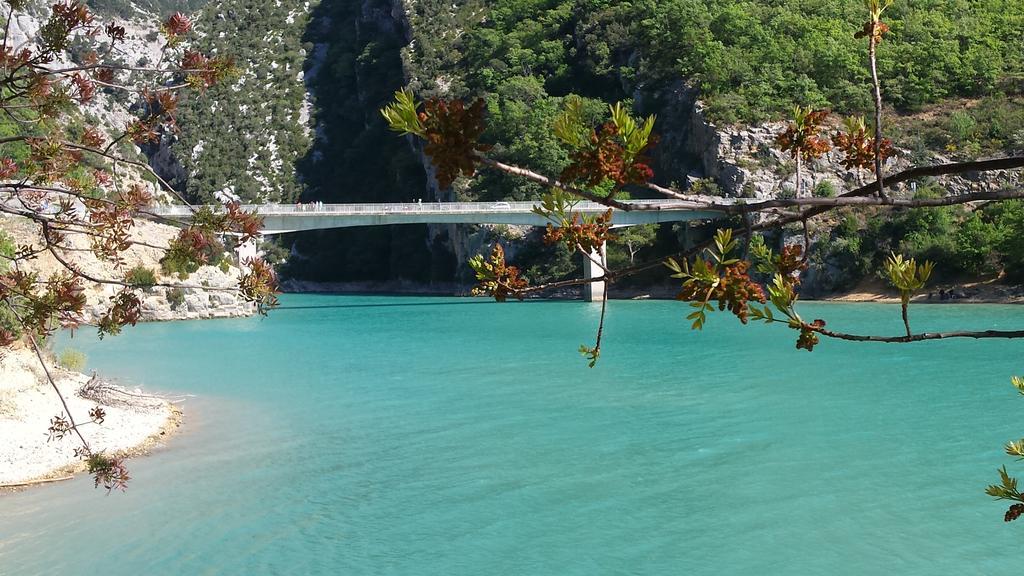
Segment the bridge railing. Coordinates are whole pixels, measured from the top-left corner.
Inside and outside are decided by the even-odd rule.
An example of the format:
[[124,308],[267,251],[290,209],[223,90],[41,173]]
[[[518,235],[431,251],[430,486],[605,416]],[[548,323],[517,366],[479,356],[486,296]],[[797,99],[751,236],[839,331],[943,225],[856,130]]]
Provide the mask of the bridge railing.
[[[527,213],[540,204],[534,201],[528,202],[442,202],[319,204],[315,203],[243,205],[245,211],[255,211],[263,215],[348,215],[371,214],[424,213]],[[189,216],[198,206],[173,205],[160,207],[150,210],[154,214],[162,216]],[[575,206],[575,210],[585,212],[601,212],[607,210],[606,206],[595,202],[581,201]],[[630,200],[631,203],[668,208],[679,202],[669,200]],[[216,212],[223,212],[223,205],[208,205]]]

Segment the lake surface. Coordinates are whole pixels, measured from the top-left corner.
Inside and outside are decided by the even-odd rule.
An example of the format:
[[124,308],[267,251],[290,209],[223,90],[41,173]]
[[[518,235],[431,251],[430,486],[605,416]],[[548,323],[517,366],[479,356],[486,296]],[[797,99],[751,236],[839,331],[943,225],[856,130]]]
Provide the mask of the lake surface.
[[[394,574],[399,575],[789,575],[793,574],[1018,575],[1024,523],[1003,524],[1004,506],[982,493],[1004,463],[1024,476],[1024,466],[1003,455],[1001,445],[1024,434],[1024,401],[1009,384],[1011,374],[1024,374],[1024,341],[946,341],[908,345],[860,344],[826,341],[813,353],[795,350],[795,333],[782,327],[742,326],[728,313],[715,313],[702,333],[690,332],[686,305],[673,302],[611,302],[603,358],[589,370],[576,348],[592,341],[600,305],[577,302],[492,303],[477,299],[288,296],[270,318],[144,324],[101,343],[86,329],[68,343],[88,353],[90,366],[132,387],[188,395],[184,430],[157,454],[129,462],[133,479],[126,494],[93,490],[89,477],[0,497],[0,575]],[[1023,307],[934,305],[911,308],[916,330],[1024,326]],[[898,306],[804,304],[805,317],[823,317],[837,330],[900,333]]]

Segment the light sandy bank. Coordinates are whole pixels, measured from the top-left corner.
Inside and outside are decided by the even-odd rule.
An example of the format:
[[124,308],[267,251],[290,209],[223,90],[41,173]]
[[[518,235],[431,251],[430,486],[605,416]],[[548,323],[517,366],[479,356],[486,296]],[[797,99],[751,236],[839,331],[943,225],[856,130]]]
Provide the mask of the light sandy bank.
[[[956,303],[1024,304],[1024,287],[998,283],[993,281],[975,281],[954,284],[948,283],[941,283],[929,286],[915,295],[911,300],[915,303],[951,304]],[[885,285],[879,280],[869,280],[862,283],[849,292],[817,298],[801,298],[813,300],[849,302],[899,303],[900,299],[898,293]]]
[[[74,454],[74,449],[81,444],[73,432],[60,440],[47,440],[51,418],[66,413],[59,398],[46,379],[38,360],[31,350],[20,347],[12,349],[0,349],[0,486],[22,483],[43,478],[62,477],[85,469],[84,465]],[[180,424],[180,412],[166,399],[96,381],[89,387],[90,377],[56,367],[50,368],[76,422],[84,423],[80,429],[93,450],[128,456],[144,453],[165,439]],[[99,405],[107,413],[102,424],[89,423],[88,411]]]

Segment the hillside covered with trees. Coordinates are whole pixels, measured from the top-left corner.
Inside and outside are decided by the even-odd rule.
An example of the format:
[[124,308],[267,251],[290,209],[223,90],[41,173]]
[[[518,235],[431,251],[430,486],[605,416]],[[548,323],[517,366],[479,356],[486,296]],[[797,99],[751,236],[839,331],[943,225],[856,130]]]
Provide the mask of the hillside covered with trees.
[[[864,23],[861,5],[841,0],[754,2],[735,0],[546,0],[368,1],[324,0],[306,15],[259,0],[235,0],[205,7],[198,26],[210,50],[234,54],[245,66],[238,82],[214,89],[212,110],[191,110],[181,118],[186,131],[171,150],[184,168],[181,183],[196,200],[228,187],[244,200],[345,202],[533,199],[543,190],[523,179],[485,172],[440,191],[431,186],[418,150],[388,131],[378,112],[395,90],[407,84],[421,97],[484,98],[489,118],[483,140],[493,145],[492,157],[557,175],[568,163],[568,152],[556,139],[550,127],[566,96],[581,96],[585,113],[596,121],[608,102],[624,101],[641,114],[657,114],[664,145],[654,149],[657,182],[686,184],[696,164],[673,142],[685,128],[679,108],[693,104],[670,98],[680,87],[697,92],[703,117],[717,125],[754,124],[785,118],[795,104],[857,115],[871,112],[870,77],[862,44],[852,34]],[[963,159],[1024,149],[1024,13],[1014,0],[900,0],[886,14],[892,28],[879,52],[879,71],[897,145],[925,164],[938,154]],[[420,281],[451,280],[457,268],[452,255],[465,248],[467,232],[409,227],[321,232],[284,240],[295,248],[290,275],[320,280],[409,279]],[[875,262],[895,246],[919,256],[942,254],[938,271],[951,277],[998,272],[1006,263],[1000,258],[982,265],[967,257],[973,237],[962,240],[935,226],[906,231],[907,213],[879,211],[877,216],[856,218],[818,236],[818,261]],[[966,222],[993,247],[1016,234],[1017,219],[961,209],[945,215],[951,224]],[[530,236],[519,252],[522,266],[545,280],[571,271],[573,263]],[[660,253],[693,236],[665,227],[651,239]],[[830,288],[843,288],[856,281],[867,266],[856,265]],[[922,194],[945,194],[939,182],[921,181]],[[622,259],[637,249],[613,245],[612,257]],[[712,180],[713,191],[740,194]]]

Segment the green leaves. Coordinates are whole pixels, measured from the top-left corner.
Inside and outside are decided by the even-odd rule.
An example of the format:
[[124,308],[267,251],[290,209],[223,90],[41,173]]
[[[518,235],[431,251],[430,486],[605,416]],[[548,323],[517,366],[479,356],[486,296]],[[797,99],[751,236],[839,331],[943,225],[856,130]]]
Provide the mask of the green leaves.
[[766,245],[762,236],[754,236],[749,243],[749,253],[757,271],[763,274],[772,274],[776,271],[775,256],[772,250]]
[[1009,476],[1004,465],[998,471],[1000,476],[1001,484],[997,485],[989,485],[986,489],[986,494],[997,499],[1002,499],[1021,500],[1022,497],[1017,488],[1017,482],[1016,478]]
[[529,284],[528,280],[520,276],[519,268],[507,264],[502,244],[495,244],[489,259],[480,254],[469,259],[468,264],[474,270],[478,283],[472,290],[473,295],[486,295],[494,297],[497,302],[504,302],[510,296],[523,300],[522,292]]
[[621,103],[609,106],[610,119],[595,130],[585,122],[583,101],[579,97],[571,96],[565,99],[564,111],[555,119],[553,130],[558,139],[571,148],[570,157],[571,163],[562,170],[559,180],[572,185],[599,188],[607,183],[613,185],[608,194],[609,198],[624,185],[645,183],[654,175],[643,153],[653,144],[651,135],[655,119],[652,115],[640,124]]
[[588,367],[593,368],[596,364],[600,357],[600,347],[589,347],[585,345],[581,345],[579,349],[580,354],[584,356],[588,361]]
[[655,121],[655,115],[648,116],[641,125],[630,114],[619,102],[609,107],[612,122],[616,127],[621,138],[626,152],[628,161],[631,161],[648,146]]
[[892,253],[884,265],[885,272],[890,283],[908,298],[910,294],[923,287],[929,278],[934,268],[934,263],[926,261],[918,266],[914,258],[904,259],[902,255]]
[[585,123],[584,119],[583,100],[579,96],[571,95],[565,99],[563,112],[556,117],[553,126],[553,132],[558,139],[573,149],[580,149],[589,145],[591,130]]
[[531,212],[560,225],[564,221],[568,219],[568,215],[580,200],[564,190],[557,188],[553,188],[542,196],[540,205],[532,207]]
[[885,271],[890,283],[900,291],[901,300],[902,317],[907,336],[911,337],[911,330],[908,315],[908,307],[912,293],[924,286],[933,271],[934,264],[928,260],[919,266],[914,258],[906,259],[892,252],[885,264]]
[[793,307],[797,299],[792,283],[786,281],[782,274],[776,273],[773,277],[772,282],[766,286],[769,298],[773,305],[791,319],[799,318],[793,309]]
[[1012,385],[1016,388],[1021,395],[1024,395],[1024,378],[1016,376],[1012,376],[1011,381]]
[[681,266],[675,259],[669,258],[664,263],[673,273],[671,278],[684,279],[683,290],[689,295],[696,295],[697,289],[706,288],[703,299],[690,301],[689,306],[696,310],[686,316],[686,320],[692,320],[691,329],[701,331],[707,320],[706,312],[715,310],[709,301],[714,291],[719,285],[721,280],[716,267],[705,260],[700,258],[696,259],[692,268],[684,260]]
[[418,106],[411,91],[407,87],[395,92],[395,101],[382,108],[381,113],[388,123],[391,130],[404,134],[413,134],[422,138],[426,138],[426,129],[417,112]]
[[689,320],[694,320],[690,328],[694,330],[702,330],[703,327],[707,319],[706,312],[714,310],[713,306],[706,300],[702,301],[698,301],[690,302],[690,306],[697,309],[686,317]]
[[715,249],[710,252],[711,257],[720,265],[727,266],[740,261],[734,258],[730,259],[726,257],[736,248],[738,241],[733,236],[732,229],[727,228],[717,229],[714,239]]
[[[985,493],[998,500],[1013,500],[1019,502],[1010,506],[1004,517],[1004,521],[1009,522],[1017,519],[1024,514],[1024,496],[1019,492],[1017,479],[1009,475],[1004,464],[999,470],[1000,483],[987,486]],[[1019,459],[1024,459],[1024,439],[1016,441],[1009,441],[1004,448],[1006,453]],[[1012,384],[1019,393],[1024,394],[1024,378],[1015,376],[1010,378]]]
[[878,21],[885,10],[892,6],[895,0],[865,0],[865,6],[868,10],[871,16],[873,21]]
[[1006,453],[1011,456],[1015,456],[1019,458],[1024,459],[1024,439],[1017,441],[1011,441],[1006,444],[1004,448]]
[[765,306],[761,308],[757,306],[750,306],[750,317],[755,320],[762,320],[767,324],[775,321],[774,314],[769,306]]

